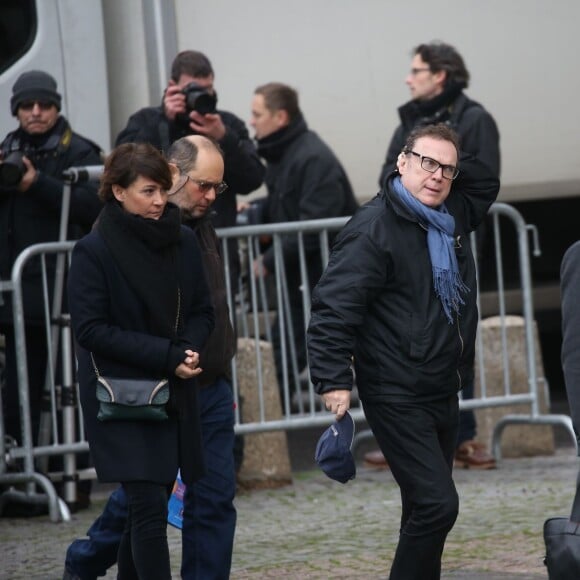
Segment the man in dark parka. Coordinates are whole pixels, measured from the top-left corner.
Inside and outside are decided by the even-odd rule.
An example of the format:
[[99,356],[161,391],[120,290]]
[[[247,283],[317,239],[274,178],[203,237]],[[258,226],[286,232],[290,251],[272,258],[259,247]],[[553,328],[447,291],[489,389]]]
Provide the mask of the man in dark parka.
[[[64,188],[63,170],[76,166],[100,165],[102,161],[100,148],[92,142],[74,132],[66,118],[60,114],[62,101],[55,79],[47,72],[34,70],[23,73],[14,84],[10,105],[12,113],[18,120],[19,127],[8,134],[0,146],[2,161],[10,156],[21,155],[24,170],[14,183],[0,183],[0,279],[10,279],[12,266],[20,253],[33,244],[58,241]],[[40,402],[46,371],[46,332],[43,325],[41,266],[39,260],[32,260],[23,273],[22,283],[28,360],[35,363],[28,365],[31,415],[33,438],[37,437],[40,413]],[[6,353],[5,388],[3,394],[5,433],[14,437],[21,443],[13,317],[11,295],[5,294],[0,300],[0,333],[6,336]],[[71,190],[67,239],[77,239],[89,231],[101,208],[95,183],[76,183]],[[50,293],[53,286],[55,263],[49,259],[47,265]]]
[[[252,104],[252,125],[258,145],[258,152],[267,162],[265,181],[268,193],[256,210],[262,223],[291,222],[353,215],[358,206],[346,172],[337,157],[325,142],[313,131],[309,129],[299,106],[297,92],[289,86],[279,83],[269,83],[256,88]],[[294,340],[299,372],[306,366],[306,353],[304,337],[304,312],[300,287],[301,276],[299,262],[299,248],[297,234],[283,236],[282,248],[289,298]],[[322,271],[322,261],[318,235],[305,235],[304,240],[309,285],[311,290],[317,282]],[[254,264],[254,273],[258,276],[269,276],[275,273],[274,247],[270,246]],[[272,333],[278,378],[281,385],[284,372],[281,353],[279,325],[277,320],[273,325]]]
[[[224,181],[228,184],[228,189],[214,201],[211,219],[215,228],[235,226],[237,214],[236,195],[246,195],[260,187],[263,181],[265,169],[259,158],[244,122],[231,112],[220,109],[210,112],[203,112],[187,107],[184,89],[194,84],[197,90],[215,96],[217,105],[217,93],[214,85],[215,73],[208,56],[198,51],[186,50],[177,54],[172,64],[170,80],[163,96],[161,105],[143,108],[130,117],[126,127],[117,135],[116,144],[131,142],[147,142],[166,153],[173,142],[188,135],[203,135],[218,142],[223,152],[225,161]],[[228,241],[232,286],[236,288],[239,271],[237,240],[231,237]]]

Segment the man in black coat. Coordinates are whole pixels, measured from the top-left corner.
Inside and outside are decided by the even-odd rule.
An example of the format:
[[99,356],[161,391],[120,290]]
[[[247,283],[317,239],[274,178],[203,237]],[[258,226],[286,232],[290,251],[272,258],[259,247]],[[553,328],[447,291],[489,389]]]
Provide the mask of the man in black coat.
[[[102,165],[101,149],[89,140],[73,132],[66,118],[60,114],[61,98],[54,78],[44,71],[29,71],[21,75],[14,84],[10,105],[12,113],[18,120],[19,127],[7,135],[0,147],[2,161],[0,165],[0,279],[10,279],[12,266],[19,254],[27,247],[37,243],[58,241],[64,188],[63,171],[73,166]],[[28,365],[33,438],[38,434],[40,401],[45,379],[47,346],[43,322],[41,268],[38,260],[33,260],[23,273],[23,294],[28,361],[33,363]],[[13,318],[11,295],[0,296],[0,333],[6,336],[6,353],[5,388],[3,393],[5,426],[6,433],[13,436],[21,443]],[[71,193],[67,239],[75,239],[87,233],[101,208],[96,184],[88,182],[73,185]],[[49,285],[51,290],[54,277],[54,261],[48,260]]]
[[[126,127],[117,136],[116,145],[128,142],[147,142],[166,153],[173,142],[182,137],[197,134],[209,137],[218,142],[224,154],[225,162],[224,180],[228,185],[228,190],[215,201],[212,214],[213,225],[217,228],[235,226],[237,213],[236,195],[245,195],[259,188],[263,181],[265,169],[257,154],[244,122],[231,112],[215,109],[217,94],[214,87],[214,71],[208,58],[202,52],[187,50],[179,53],[173,61],[170,81],[164,93],[161,106],[143,108],[131,116]],[[236,289],[239,270],[236,239],[232,238],[227,242],[231,261],[231,279]]]
[[399,542],[390,573],[390,580],[438,580],[441,572],[441,558],[447,533],[452,529],[458,513],[458,495],[451,475],[458,427],[458,391],[473,378],[475,339],[478,319],[475,262],[468,237],[484,217],[499,192],[499,181],[487,165],[465,153],[460,159],[457,135],[443,124],[416,129],[409,136],[397,162],[398,173],[393,174],[379,194],[359,210],[338,235],[326,269],[314,291],[308,333],[308,355],[311,378],[326,407],[340,419],[349,408],[353,379],[352,365],[354,360],[358,391],[369,424],[401,490],[402,510]]
[[567,396],[570,408],[570,413],[578,444],[578,451],[580,455],[580,304],[578,298],[580,294],[580,241],[569,247],[564,255],[561,265],[562,327],[562,343],[561,358]]
[[[308,220],[352,215],[358,206],[346,173],[339,160],[328,146],[316,133],[309,129],[299,107],[297,92],[289,86],[279,83],[269,83],[256,88],[252,104],[252,117],[251,124],[255,131],[259,155],[267,161],[267,168],[265,181],[268,191],[267,197],[262,199],[256,211],[260,216],[259,221],[263,223],[273,223]],[[302,303],[298,237],[294,234],[282,237],[282,248],[299,373],[306,366],[306,355],[304,338],[304,311]],[[305,253],[310,290],[317,282],[323,269],[318,235],[304,236]],[[254,263],[255,276],[268,276],[275,273],[274,247],[270,246]],[[278,380],[282,386],[284,369],[282,362],[279,325],[277,320],[272,329]]]
[[[470,76],[462,57],[453,46],[437,41],[415,47],[410,71],[405,81],[413,98],[398,109],[401,122],[393,134],[378,183],[383,186],[396,168],[397,159],[410,132],[417,127],[441,122],[451,127],[460,137],[461,150],[476,157],[488,165],[499,179],[500,173],[499,133],[494,119],[482,106],[465,95],[464,90],[468,87]],[[476,418],[473,410],[461,411],[456,454],[456,466],[479,469],[495,468],[496,462],[483,443],[476,441]],[[365,455],[365,461],[372,466],[387,466],[381,451],[371,451]],[[463,387],[463,399],[472,399],[475,387],[471,382]],[[478,232],[481,242],[483,235],[483,225]]]
[[[230,320],[223,266],[218,239],[210,219],[211,207],[225,190],[223,181],[224,167],[223,155],[216,144],[207,138],[198,135],[181,138],[170,147],[168,154],[174,184],[169,199],[181,209],[182,221],[194,231],[200,247],[215,317],[215,326],[200,355],[200,366],[203,370],[196,380],[199,386],[198,398],[202,429],[202,446],[207,474],[185,490],[183,513],[181,577],[186,580],[229,577],[236,520],[236,511],[233,503],[236,487],[234,463],[234,405],[231,381],[231,364],[236,348],[235,336]],[[113,492],[102,514],[87,532],[89,539],[75,540],[67,549],[65,579],[92,580],[105,573],[117,560],[117,551],[127,515],[127,500],[121,486]]]

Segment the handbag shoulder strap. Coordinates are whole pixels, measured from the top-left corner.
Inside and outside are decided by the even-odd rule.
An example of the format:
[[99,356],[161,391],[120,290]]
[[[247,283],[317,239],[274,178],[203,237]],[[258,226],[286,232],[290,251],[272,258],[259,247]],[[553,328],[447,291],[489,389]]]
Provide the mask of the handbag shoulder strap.
[[100,374],[96,365],[94,357],[92,353],[92,351],[90,354],[93,368],[98,379],[99,377],[100,379]]

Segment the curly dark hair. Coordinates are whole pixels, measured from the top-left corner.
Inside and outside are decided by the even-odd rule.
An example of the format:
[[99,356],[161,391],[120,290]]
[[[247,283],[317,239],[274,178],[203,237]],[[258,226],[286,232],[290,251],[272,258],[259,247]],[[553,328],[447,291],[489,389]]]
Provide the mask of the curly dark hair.
[[432,72],[446,71],[447,74],[446,83],[453,82],[462,85],[467,88],[469,84],[470,76],[462,57],[454,47],[448,44],[438,41],[434,41],[427,44],[420,44],[414,49],[413,54],[418,54],[424,62],[428,64]]

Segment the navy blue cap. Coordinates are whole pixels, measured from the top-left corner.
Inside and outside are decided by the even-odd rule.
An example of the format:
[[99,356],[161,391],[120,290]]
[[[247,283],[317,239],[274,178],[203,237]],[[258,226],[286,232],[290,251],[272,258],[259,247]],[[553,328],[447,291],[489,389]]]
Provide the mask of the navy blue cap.
[[356,477],[356,468],[351,449],[354,437],[355,427],[354,421],[351,415],[347,411],[340,421],[335,421],[322,435],[317,444],[315,454],[315,459],[317,463],[327,476],[339,482],[344,483]]

